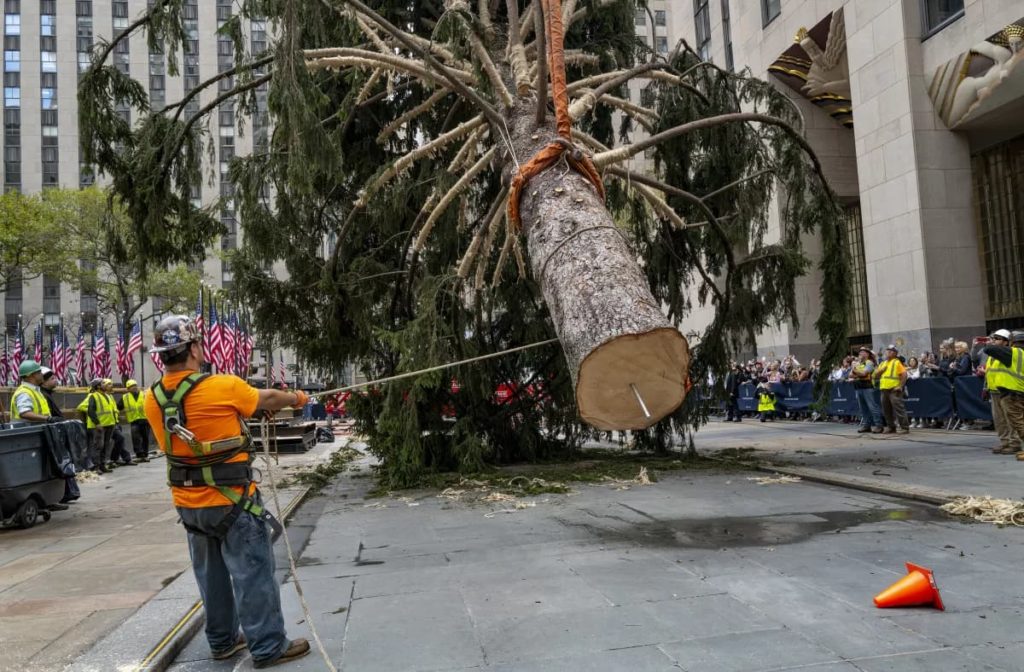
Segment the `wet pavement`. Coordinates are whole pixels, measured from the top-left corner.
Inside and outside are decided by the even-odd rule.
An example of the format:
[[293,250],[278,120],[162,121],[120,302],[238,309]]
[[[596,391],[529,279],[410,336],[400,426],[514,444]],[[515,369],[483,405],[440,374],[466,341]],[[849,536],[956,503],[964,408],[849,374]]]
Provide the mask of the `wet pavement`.
[[[471,504],[422,491],[384,499],[366,499],[368,479],[343,476],[324,496],[305,503],[305,527],[297,572],[330,660],[346,672],[457,671],[633,671],[750,672],[776,670],[835,672],[1019,670],[1024,646],[1023,582],[1016,578],[1024,556],[1022,531],[954,519],[927,505],[805,482],[761,485],[750,472],[664,473],[652,486],[582,485],[569,495],[542,495],[521,500]],[[906,560],[934,569],[947,609],[876,610],[871,599],[903,575]],[[228,662],[213,662],[200,634],[169,668],[175,672],[252,669],[246,653]],[[311,636],[289,575],[281,591],[291,636]],[[317,652],[282,669],[297,671],[326,669]]]

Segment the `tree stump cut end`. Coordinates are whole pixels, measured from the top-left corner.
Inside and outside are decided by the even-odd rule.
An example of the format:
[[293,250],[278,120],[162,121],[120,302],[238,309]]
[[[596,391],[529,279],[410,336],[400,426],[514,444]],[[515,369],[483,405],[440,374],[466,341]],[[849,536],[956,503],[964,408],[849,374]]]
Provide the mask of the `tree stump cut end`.
[[[634,430],[647,429],[680,407],[686,395],[686,385],[690,356],[686,339],[676,328],[664,327],[638,334],[624,334],[605,342],[588,354],[580,364],[576,394],[577,403],[582,419],[597,429],[606,430]],[[643,400],[643,407],[637,397],[637,391]],[[651,416],[644,413],[644,405]]]

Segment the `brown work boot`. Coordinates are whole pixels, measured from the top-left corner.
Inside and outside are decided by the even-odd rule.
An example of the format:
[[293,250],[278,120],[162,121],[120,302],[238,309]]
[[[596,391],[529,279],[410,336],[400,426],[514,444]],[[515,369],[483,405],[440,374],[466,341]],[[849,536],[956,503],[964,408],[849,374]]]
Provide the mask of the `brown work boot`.
[[997,449],[993,449],[993,453],[997,454],[1006,455],[1011,455],[1016,454],[1020,451],[1010,447],[1002,447]]
[[1019,461],[1024,461],[1024,452],[1020,451],[1016,451],[1016,459]]
[[225,660],[246,649],[247,645],[246,638],[241,634],[232,646],[225,650],[212,652],[213,659],[218,660]]
[[293,661],[303,657],[310,652],[310,645],[306,639],[299,639],[291,640],[288,647],[282,655],[277,658],[273,659],[253,661],[255,669],[263,669]]
[[887,434],[892,434],[896,432],[895,428],[889,427],[888,427],[884,429],[884,433]]

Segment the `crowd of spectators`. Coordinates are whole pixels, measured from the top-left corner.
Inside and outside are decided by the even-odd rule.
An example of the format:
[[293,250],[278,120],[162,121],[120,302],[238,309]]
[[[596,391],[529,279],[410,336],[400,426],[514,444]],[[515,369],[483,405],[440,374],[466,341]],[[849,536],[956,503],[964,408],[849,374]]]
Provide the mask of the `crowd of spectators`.
[[[753,358],[745,362],[733,362],[731,370],[725,379],[726,392],[731,401],[727,405],[727,419],[739,421],[740,413],[734,402],[741,384],[750,383],[760,390],[768,389],[774,384],[816,381],[825,374],[831,382],[850,382],[857,386],[859,376],[865,367],[858,365],[860,359],[868,359],[868,373],[884,360],[885,350],[880,346],[876,351],[864,347],[858,355],[849,355],[836,367],[826,373],[821,370],[820,359],[811,359],[808,365],[803,365],[792,354],[780,359]],[[942,342],[936,352],[927,351],[919,354],[897,355],[906,368],[909,380],[933,377],[984,376],[985,357],[981,352],[985,339],[975,339],[973,347],[966,342],[950,338]],[[955,418],[918,418],[911,421],[911,427],[944,427],[952,423],[961,429],[980,428],[986,423],[961,423]],[[855,417],[825,417],[816,412],[794,412],[776,413],[777,416],[795,420],[857,422]]]

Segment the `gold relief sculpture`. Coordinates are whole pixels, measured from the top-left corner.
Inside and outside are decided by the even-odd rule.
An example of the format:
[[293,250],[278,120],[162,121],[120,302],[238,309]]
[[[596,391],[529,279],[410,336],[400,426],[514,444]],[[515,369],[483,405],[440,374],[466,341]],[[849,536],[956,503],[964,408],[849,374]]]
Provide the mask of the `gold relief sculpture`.
[[998,106],[998,101],[990,101],[996,90],[1012,78],[1021,79],[1021,72],[1014,72],[1024,59],[1024,18],[972,47],[968,52],[961,54],[938,68],[933,75],[929,89],[929,94],[939,116],[949,128],[954,128],[988,111],[988,107]]

